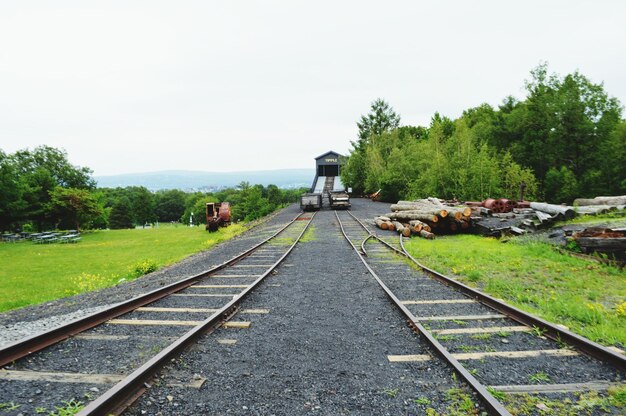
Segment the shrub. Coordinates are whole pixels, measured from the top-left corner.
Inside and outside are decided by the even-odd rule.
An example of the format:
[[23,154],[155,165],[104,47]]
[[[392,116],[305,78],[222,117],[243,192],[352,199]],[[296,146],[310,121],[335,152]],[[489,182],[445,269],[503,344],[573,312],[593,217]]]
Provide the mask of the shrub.
[[131,267],[131,272],[134,277],[139,277],[148,274],[157,270],[158,268],[157,263],[153,260],[149,259],[145,259],[140,261]]

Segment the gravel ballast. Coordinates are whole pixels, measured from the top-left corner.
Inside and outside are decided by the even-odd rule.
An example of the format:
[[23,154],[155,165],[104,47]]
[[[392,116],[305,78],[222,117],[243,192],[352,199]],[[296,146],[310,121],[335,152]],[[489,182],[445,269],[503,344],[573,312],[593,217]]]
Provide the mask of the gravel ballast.
[[[207,379],[200,389],[170,387],[162,385],[153,387],[127,412],[131,414],[236,414],[289,415],[314,413],[328,415],[353,414],[390,415],[405,414],[424,414],[426,406],[415,401],[421,399],[435,409],[444,410],[451,402],[444,397],[449,389],[460,386],[454,381],[450,368],[438,360],[415,363],[390,363],[387,356],[401,354],[428,354],[428,350],[419,337],[410,330],[398,312],[392,306],[341,234],[332,211],[320,211],[312,222],[314,239],[297,246],[284,265],[243,303],[242,308],[267,308],[271,312],[266,315],[236,315],[233,320],[248,320],[252,322],[250,329],[221,329],[205,338],[162,373],[163,381],[174,377],[185,381],[197,376]],[[216,341],[223,338],[237,340],[235,345],[222,345]]]

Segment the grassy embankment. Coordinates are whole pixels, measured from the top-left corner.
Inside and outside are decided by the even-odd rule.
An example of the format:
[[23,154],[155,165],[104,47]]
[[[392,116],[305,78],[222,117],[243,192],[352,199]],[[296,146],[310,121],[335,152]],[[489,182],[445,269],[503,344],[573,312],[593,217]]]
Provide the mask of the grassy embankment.
[[241,233],[245,229],[243,225],[234,224],[215,233],[207,233],[203,227],[189,227],[165,224],[153,229],[115,230],[98,231],[83,233],[81,242],[74,244],[54,244],[40,245],[27,241],[16,243],[0,243],[0,312],[47,301],[87,291],[115,285],[123,279],[129,280],[156,269],[176,262],[191,254],[208,248]]
[[589,260],[572,257],[558,252],[548,244],[516,238],[505,243],[495,239],[469,235],[440,237],[435,240],[411,239],[405,247],[421,263],[445,274],[452,275],[462,282],[478,288],[495,297],[500,298],[522,309],[542,317],[551,322],[565,325],[577,333],[605,345],[615,345],[622,348],[626,347],[626,271]]

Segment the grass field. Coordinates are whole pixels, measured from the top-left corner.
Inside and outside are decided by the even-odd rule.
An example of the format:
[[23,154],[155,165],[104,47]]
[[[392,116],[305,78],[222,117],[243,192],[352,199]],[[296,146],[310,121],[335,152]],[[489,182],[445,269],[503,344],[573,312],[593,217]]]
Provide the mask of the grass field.
[[242,232],[245,226],[234,224],[215,233],[207,233],[203,227],[189,227],[165,224],[155,228],[124,230],[106,230],[83,233],[81,242],[74,244],[54,244],[40,245],[27,241],[15,243],[0,243],[0,312],[117,284],[122,279],[128,280],[166,265],[176,262],[193,253],[203,250]]
[[626,344],[626,271],[589,260],[571,257],[560,253],[547,244],[520,239],[510,240],[506,243],[495,239],[469,235],[439,237],[435,240],[411,239],[405,247],[420,262],[442,273],[454,276],[466,284],[479,288],[485,292],[553,322],[565,325],[575,332],[605,345],[614,345],[624,348]]

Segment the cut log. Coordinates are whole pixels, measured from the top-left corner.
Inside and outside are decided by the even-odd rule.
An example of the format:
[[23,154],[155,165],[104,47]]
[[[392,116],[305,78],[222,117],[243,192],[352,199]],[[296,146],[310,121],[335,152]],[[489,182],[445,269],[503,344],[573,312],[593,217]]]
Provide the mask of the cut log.
[[576,206],[599,205],[626,205],[626,195],[622,196],[599,196],[592,199],[588,199],[582,198],[575,199],[573,204]]
[[400,234],[403,231],[404,227],[405,226],[401,223],[397,221],[392,221],[392,223],[395,228],[395,230],[399,232]]
[[388,222],[383,220],[379,218],[378,218],[374,220],[377,227],[383,230],[388,230],[389,226],[388,227]]
[[386,223],[388,224],[388,230],[393,231],[395,231],[395,227],[393,223],[394,222],[390,222]]
[[438,222],[439,220],[438,216],[434,214],[425,213],[418,211],[400,211],[386,214],[385,216],[395,220],[407,220],[405,221],[416,220],[425,221]]
[[418,233],[423,229],[423,224],[421,221],[417,220],[413,220],[409,222],[410,227],[413,232]]
[[560,215],[567,219],[571,219],[575,217],[576,213],[572,207],[543,203],[531,202],[530,205],[533,209],[547,213],[555,215]]
[[391,219],[387,217],[383,216],[378,216],[380,217],[376,217],[384,221],[388,221],[387,222],[391,221]]
[[390,207],[391,210],[396,212],[405,211],[420,211],[418,212],[441,216],[443,218],[447,217],[448,211],[442,208],[433,206],[418,204],[407,205],[401,204],[392,204]]
[[595,215],[602,214],[618,210],[618,206],[604,205],[589,205],[587,206],[581,206],[575,207],[576,211],[582,214],[591,215]]
[[435,237],[435,235],[433,233],[423,230],[421,231],[420,231],[419,235],[424,238],[429,239],[434,239]]

